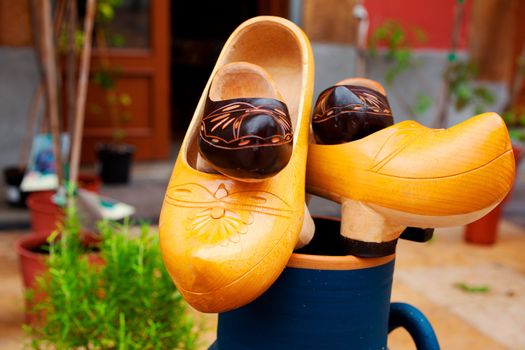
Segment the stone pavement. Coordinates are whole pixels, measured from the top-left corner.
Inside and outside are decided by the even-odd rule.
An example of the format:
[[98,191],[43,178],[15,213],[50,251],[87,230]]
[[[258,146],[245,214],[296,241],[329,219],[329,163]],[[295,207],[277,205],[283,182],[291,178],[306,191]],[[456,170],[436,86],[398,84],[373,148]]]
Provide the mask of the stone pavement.
[[[468,245],[462,241],[461,227],[436,230],[435,239],[425,244],[401,241],[398,246],[392,300],[407,302],[419,308],[431,321],[443,349],[492,349],[525,349],[525,312],[525,259],[523,255],[525,248],[525,232],[519,226],[503,221],[498,243],[491,247]],[[27,340],[21,330],[24,309],[21,280],[14,246],[16,239],[29,233],[22,231],[11,231],[0,234],[0,311],[0,350],[19,350]],[[198,323],[201,327],[199,349],[205,350],[215,339],[217,315],[194,312]],[[415,349],[412,341],[404,330],[398,329],[389,338],[389,348],[403,350]],[[488,289],[483,293],[468,293],[456,287],[459,282],[473,286],[484,286]]]

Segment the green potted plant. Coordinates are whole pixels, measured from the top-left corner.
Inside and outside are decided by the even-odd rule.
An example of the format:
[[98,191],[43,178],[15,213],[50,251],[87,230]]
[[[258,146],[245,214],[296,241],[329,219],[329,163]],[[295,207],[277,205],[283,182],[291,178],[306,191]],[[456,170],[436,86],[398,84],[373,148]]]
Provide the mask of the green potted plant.
[[132,118],[130,110],[132,99],[128,93],[119,91],[117,84],[120,70],[118,66],[112,66],[107,54],[108,46],[114,46],[119,47],[124,45],[124,40],[122,36],[115,33],[110,29],[110,25],[114,19],[117,10],[121,5],[121,0],[100,0],[97,4],[97,10],[95,22],[95,36],[98,48],[102,54],[101,67],[93,73],[93,82],[103,90],[105,97],[104,103],[107,107],[103,110],[100,106],[93,104],[90,107],[91,112],[98,115],[109,114],[110,123],[113,128],[112,140],[106,143],[98,144],[96,150],[99,162],[99,174],[104,183],[120,184],[129,182],[132,161],[135,150],[134,146],[124,142],[127,135],[125,128]]
[[106,91],[106,98],[110,111],[110,116],[114,130],[112,136],[112,141],[107,143],[101,143],[96,146],[96,150],[99,163],[99,175],[104,183],[111,184],[122,184],[130,182],[129,181],[135,147],[125,142],[126,132],[123,126],[128,123],[131,117],[129,111],[123,109],[131,105],[131,97],[125,93],[117,93],[113,86],[114,82],[109,83],[107,78],[100,78],[108,73],[99,71],[95,76],[96,81],[104,81],[98,84]]
[[[421,75],[421,59],[415,57],[411,45],[424,43],[427,39],[426,33],[420,27],[407,27],[395,20],[389,19],[380,24],[371,34],[368,53],[371,58],[380,57],[387,66],[383,79],[388,87],[389,91],[394,97],[403,111],[413,118],[418,118],[425,114],[431,106],[433,101],[430,95],[424,92],[429,88],[424,85],[416,95],[413,100],[408,99],[399,87],[404,85],[399,83],[397,79],[404,75],[410,74],[421,84],[424,79]],[[379,56],[379,47],[385,47],[385,51]]]
[[[53,218],[60,213],[60,217],[55,220],[50,220],[46,231],[35,231],[30,235],[20,238],[16,243],[16,248],[19,261],[22,278],[23,286],[33,297],[27,300],[27,310],[31,310],[33,305],[41,300],[43,293],[40,291],[35,293],[38,278],[48,271],[46,264],[50,253],[50,247],[54,244],[65,244],[73,246],[78,242],[79,253],[87,254],[88,258],[91,263],[96,263],[101,261],[98,255],[93,253],[98,250],[97,244],[100,240],[100,237],[82,228],[81,220],[75,205],[70,205],[60,209],[60,211],[46,213]],[[37,313],[26,312],[26,321],[33,324],[37,319]],[[74,192],[71,187],[68,196],[73,196]],[[37,205],[46,205],[45,201]],[[64,236],[65,241],[61,241]]]
[[28,295],[36,321],[23,327],[31,339],[30,346],[35,349],[49,348],[58,349],[84,348],[88,349],[195,349],[196,333],[185,302],[174,287],[163,265],[157,237],[149,232],[149,225],[143,224],[136,236],[132,233],[128,222],[121,224],[105,221],[98,223],[102,238],[95,259],[92,254],[87,254],[79,236],[79,227],[72,216],[60,232],[60,239],[50,239],[47,269],[37,280],[34,289]]

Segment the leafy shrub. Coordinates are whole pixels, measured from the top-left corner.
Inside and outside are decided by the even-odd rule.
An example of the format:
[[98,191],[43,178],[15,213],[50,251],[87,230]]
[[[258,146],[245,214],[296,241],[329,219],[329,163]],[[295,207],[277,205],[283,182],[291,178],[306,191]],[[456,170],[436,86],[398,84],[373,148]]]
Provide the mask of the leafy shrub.
[[74,348],[97,349],[195,349],[196,335],[192,318],[188,315],[186,303],[175,288],[163,265],[157,237],[149,232],[149,225],[142,224],[138,237],[131,235],[129,223],[120,224],[104,221],[98,224],[102,238],[99,257],[94,259],[94,253],[87,254],[79,236],[79,225],[74,212],[69,212],[65,223],[60,232],[60,239],[52,238],[48,263],[49,273],[39,279],[37,292],[42,292],[46,295],[35,307],[34,312],[45,315],[39,324],[24,326],[32,338],[31,345],[33,349],[70,349]]

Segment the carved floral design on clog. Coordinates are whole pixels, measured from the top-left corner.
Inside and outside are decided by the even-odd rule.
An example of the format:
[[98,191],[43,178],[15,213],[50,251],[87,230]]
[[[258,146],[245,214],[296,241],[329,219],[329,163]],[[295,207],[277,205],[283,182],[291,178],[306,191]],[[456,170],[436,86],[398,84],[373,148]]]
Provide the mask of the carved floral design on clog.
[[253,223],[253,217],[250,213],[245,211],[241,212],[227,210],[219,206],[208,208],[198,212],[193,216],[187,218],[187,230],[195,233],[204,239],[212,242],[217,240],[222,241],[221,245],[226,246],[229,242],[234,243],[240,243],[240,234],[247,234],[248,226]]
[[262,191],[238,191],[229,193],[224,182],[220,184],[213,193],[204,186],[193,182],[176,186],[166,194],[166,203],[179,207],[193,209],[185,221],[187,230],[194,233],[195,238],[203,242],[221,242],[221,246],[231,243],[239,243],[242,235],[247,233],[249,225],[254,222],[253,213],[260,213],[272,216],[287,218],[291,217],[292,213],[291,207],[282,199],[273,193]]

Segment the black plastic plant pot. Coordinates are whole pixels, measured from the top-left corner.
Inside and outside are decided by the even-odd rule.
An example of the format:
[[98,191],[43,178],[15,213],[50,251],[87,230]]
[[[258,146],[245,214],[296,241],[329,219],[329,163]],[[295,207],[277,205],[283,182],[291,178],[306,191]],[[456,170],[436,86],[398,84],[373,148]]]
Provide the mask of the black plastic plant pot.
[[126,144],[102,144],[97,146],[97,154],[99,162],[99,175],[103,182],[107,184],[124,184],[129,183],[131,167],[135,148],[133,146]]
[[4,168],[3,172],[4,176],[5,186],[5,197],[8,204],[13,207],[26,208],[26,201],[28,194],[27,192],[23,192],[20,187],[25,173],[25,169],[14,166]]

